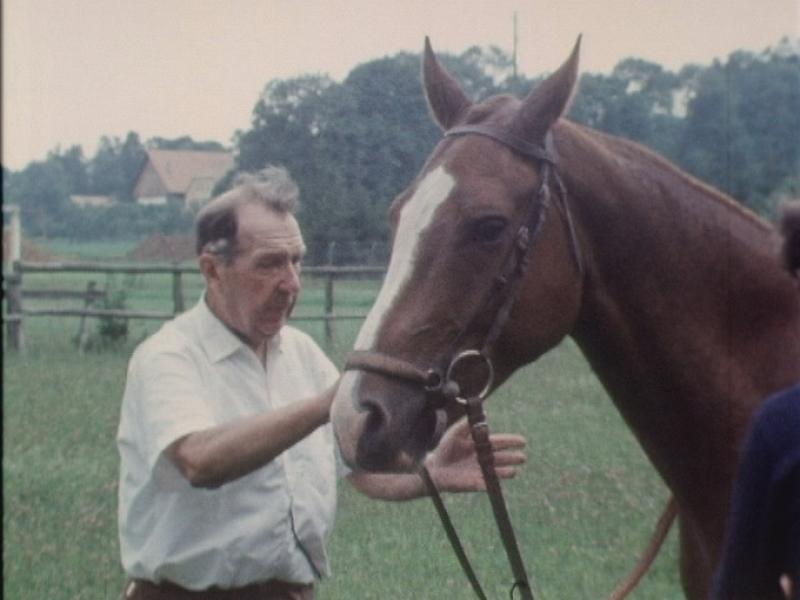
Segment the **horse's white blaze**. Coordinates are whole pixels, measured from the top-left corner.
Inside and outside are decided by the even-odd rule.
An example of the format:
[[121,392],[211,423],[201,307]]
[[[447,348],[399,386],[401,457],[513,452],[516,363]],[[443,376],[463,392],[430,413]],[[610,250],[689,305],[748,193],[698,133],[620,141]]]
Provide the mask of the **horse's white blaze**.
[[362,350],[372,349],[374,342],[387,313],[411,276],[416,265],[419,240],[428,228],[437,209],[448,197],[455,184],[455,180],[441,165],[422,180],[413,196],[402,208],[389,267],[385,280],[377,299],[360,331],[355,344],[355,349]]

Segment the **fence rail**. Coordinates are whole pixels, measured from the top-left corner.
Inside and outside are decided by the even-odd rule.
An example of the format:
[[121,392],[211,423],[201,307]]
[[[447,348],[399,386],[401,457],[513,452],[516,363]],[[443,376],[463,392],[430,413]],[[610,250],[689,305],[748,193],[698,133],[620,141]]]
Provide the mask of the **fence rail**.
[[[25,346],[23,324],[26,317],[50,316],[55,317],[81,317],[80,328],[77,339],[81,351],[87,339],[85,327],[86,318],[106,318],[167,320],[184,311],[185,307],[183,274],[200,274],[200,268],[192,265],[164,264],[145,265],[137,264],[82,263],[75,262],[46,263],[15,261],[11,273],[4,276],[3,285],[6,296],[6,312],[4,316],[10,348],[22,352]],[[143,274],[172,274],[172,311],[148,311],[95,307],[97,301],[105,298],[106,291],[96,289],[94,281],[90,281],[86,291],[27,289],[23,287],[24,275],[36,273],[73,273],[138,275]],[[324,278],[324,313],[317,315],[299,315],[290,317],[295,321],[324,321],[326,343],[332,344],[334,336],[333,323],[338,320],[356,320],[365,318],[365,314],[348,313],[340,314],[335,313],[334,294],[335,280],[356,277],[378,278],[386,272],[384,267],[363,266],[349,267],[319,266],[303,268],[303,275]],[[85,302],[83,308],[31,308],[25,306],[25,299],[53,300],[66,299],[81,299]]]

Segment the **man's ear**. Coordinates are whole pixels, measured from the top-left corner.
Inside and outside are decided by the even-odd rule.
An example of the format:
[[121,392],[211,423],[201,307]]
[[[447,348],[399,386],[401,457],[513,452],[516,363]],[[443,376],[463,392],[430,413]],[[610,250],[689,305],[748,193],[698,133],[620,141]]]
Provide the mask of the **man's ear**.
[[220,258],[208,252],[203,252],[198,259],[199,268],[206,280],[207,284],[209,284],[213,281],[218,280],[220,276],[219,272]]

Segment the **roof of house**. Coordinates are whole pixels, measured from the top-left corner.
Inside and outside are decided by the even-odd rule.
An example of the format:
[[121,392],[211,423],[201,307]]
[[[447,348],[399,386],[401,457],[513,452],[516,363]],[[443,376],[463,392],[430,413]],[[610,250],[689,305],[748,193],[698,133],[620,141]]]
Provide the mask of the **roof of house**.
[[234,167],[233,153],[227,152],[196,151],[184,150],[166,150],[152,149],[147,151],[149,161],[160,177],[168,193],[183,194],[187,191],[192,181],[198,178],[211,178],[216,181],[224,176],[228,171]]

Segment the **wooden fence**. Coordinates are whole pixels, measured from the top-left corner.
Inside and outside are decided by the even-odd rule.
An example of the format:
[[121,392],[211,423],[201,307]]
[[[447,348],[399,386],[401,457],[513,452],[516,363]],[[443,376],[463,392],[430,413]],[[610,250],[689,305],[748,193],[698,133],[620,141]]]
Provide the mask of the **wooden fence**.
[[[81,317],[77,338],[79,349],[83,349],[86,339],[85,321],[87,317],[102,318],[168,320],[186,309],[183,274],[196,274],[200,272],[198,266],[89,263],[41,263],[16,261],[10,273],[4,276],[3,283],[6,300],[6,312],[4,316],[10,348],[19,351],[24,350],[23,322],[25,318],[43,316],[68,317]],[[89,282],[85,291],[65,290],[33,290],[24,287],[25,275],[34,273],[73,273],[138,275],[143,274],[171,274],[173,311],[148,311],[112,308],[97,308],[97,301],[105,297],[105,290],[97,290],[95,281]],[[334,337],[333,322],[337,320],[357,320],[365,318],[365,314],[339,314],[335,312],[334,289],[336,279],[355,278],[379,278],[386,272],[384,267],[323,267],[303,267],[303,275],[324,278],[324,312],[319,315],[292,316],[292,320],[324,321],[326,343],[330,345]],[[53,300],[71,298],[83,300],[83,307],[65,308],[30,308],[25,306],[25,298],[49,299]]]

